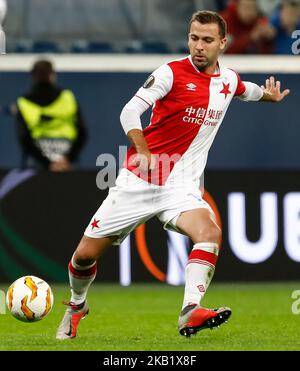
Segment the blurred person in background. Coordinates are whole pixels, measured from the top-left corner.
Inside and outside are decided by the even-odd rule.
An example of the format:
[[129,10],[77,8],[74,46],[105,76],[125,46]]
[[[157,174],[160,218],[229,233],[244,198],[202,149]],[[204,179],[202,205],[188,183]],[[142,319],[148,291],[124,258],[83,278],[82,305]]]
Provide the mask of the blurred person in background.
[[215,0],[214,2],[219,12],[220,11],[221,11],[226,8],[227,0]]
[[7,10],[7,5],[6,0],[0,0],[0,30],[2,30],[2,27],[6,16]]
[[227,4],[227,0],[194,0],[194,8],[196,12],[199,9],[210,9],[208,10],[217,11],[215,10],[221,11],[225,8]]
[[62,171],[67,171],[71,170],[86,139],[86,127],[76,99],[74,95],[70,90],[66,90],[59,88],[56,84],[56,74],[51,62],[47,60],[39,60],[34,64],[31,72],[32,76],[32,86],[29,92],[23,96],[19,97],[17,101],[16,116],[17,134],[23,150],[23,167],[32,167],[39,170]]
[[5,54],[6,50],[6,39],[5,34],[3,30],[3,24],[6,16],[7,10],[7,5],[6,0],[0,0],[0,54]]
[[283,0],[279,6],[274,12],[270,18],[270,22],[274,30],[273,49],[273,54],[292,54],[292,45],[294,41],[292,37],[292,33],[296,30],[300,30],[300,2],[295,0]]
[[228,47],[226,51],[227,54],[266,54],[271,53],[271,40],[274,35],[274,30],[270,25],[267,18],[260,14],[256,0],[232,0],[227,7],[221,14],[227,23],[228,29]]
[[280,2],[280,0],[257,0],[258,6],[260,10],[264,15],[269,17],[274,11]]

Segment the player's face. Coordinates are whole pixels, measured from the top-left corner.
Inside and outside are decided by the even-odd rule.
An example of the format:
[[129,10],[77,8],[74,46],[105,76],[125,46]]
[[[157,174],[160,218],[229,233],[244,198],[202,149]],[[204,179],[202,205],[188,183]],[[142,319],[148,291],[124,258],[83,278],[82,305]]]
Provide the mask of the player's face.
[[217,61],[218,57],[221,52],[225,47],[226,43],[226,38],[222,38],[219,33],[219,28],[218,24],[214,23],[206,24],[202,24],[195,20],[191,25],[189,36],[188,43],[189,48],[193,63],[199,70],[203,70],[215,65]]

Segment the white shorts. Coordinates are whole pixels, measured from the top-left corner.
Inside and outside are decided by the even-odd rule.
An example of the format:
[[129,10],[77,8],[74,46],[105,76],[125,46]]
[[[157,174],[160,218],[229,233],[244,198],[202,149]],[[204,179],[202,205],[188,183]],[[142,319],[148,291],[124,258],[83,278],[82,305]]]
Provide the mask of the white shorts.
[[122,169],[116,181],[116,186],[110,188],[108,195],[92,218],[84,233],[87,237],[96,238],[115,236],[119,238],[113,243],[116,245],[120,244],[127,236],[131,232],[137,227],[156,215],[164,225],[164,229],[174,230],[181,233],[176,226],[177,219],[182,212],[199,208],[205,208],[213,212],[210,206],[202,198],[200,190],[196,187],[186,188],[175,188],[152,185],[141,179],[126,169]]

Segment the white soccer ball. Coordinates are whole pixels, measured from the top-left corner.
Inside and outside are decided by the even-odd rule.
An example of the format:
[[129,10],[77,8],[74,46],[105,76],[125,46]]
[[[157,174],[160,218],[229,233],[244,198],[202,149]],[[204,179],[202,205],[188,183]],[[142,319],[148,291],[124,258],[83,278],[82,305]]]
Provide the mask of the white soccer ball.
[[7,292],[6,299],[7,306],[12,315],[19,320],[26,322],[35,322],[40,320],[47,316],[51,310],[54,302],[52,290],[48,284],[43,280],[37,277],[30,275],[32,276],[25,276],[18,279],[12,283]]

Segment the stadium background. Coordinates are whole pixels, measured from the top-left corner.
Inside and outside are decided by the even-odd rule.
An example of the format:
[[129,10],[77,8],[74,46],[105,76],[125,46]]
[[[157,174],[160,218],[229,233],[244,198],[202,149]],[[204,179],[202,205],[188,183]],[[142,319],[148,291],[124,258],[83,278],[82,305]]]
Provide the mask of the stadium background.
[[[66,266],[73,250],[91,216],[107,193],[96,187],[96,176],[100,169],[95,163],[101,153],[112,153],[119,162],[119,145],[127,146],[128,142],[120,126],[119,115],[123,106],[155,68],[166,61],[183,56],[186,34],[186,25],[190,15],[200,3],[216,8],[216,2],[181,1],[175,10],[169,1],[55,1],[33,1],[10,0],[5,27],[7,42],[7,54],[0,57],[0,104],[2,108],[0,122],[0,281],[10,281],[29,272],[53,281],[67,282]],[[223,229],[222,253],[215,276],[215,281],[295,280],[299,279],[300,248],[299,243],[300,225],[299,221],[300,199],[299,112],[300,63],[298,55],[284,56],[243,56],[222,56],[223,63],[239,71],[243,79],[263,84],[266,78],[273,74],[282,82],[282,86],[292,90],[288,99],[277,105],[234,101],[231,106],[210,152],[204,186],[218,207]],[[74,90],[88,123],[89,139],[80,157],[77,170],[69,174],[37,173],[20,169],[21,151],[17,142],[13,118],[5,114],[5,108],[29,87],[30,77],[28,72],[34,60],[40,57],[43,50],[53,62],[58,72],[59,85]],[[154,219],[146,225],[146,229],[133,233],[120,249],[112,248],[104,257],[98,280],[121,283],[166,281],[171,284],[182,284],[185,261],[190,247],[186,239],[178,235],[166,233]],[[146,125],[149,114],[142,119]]]

